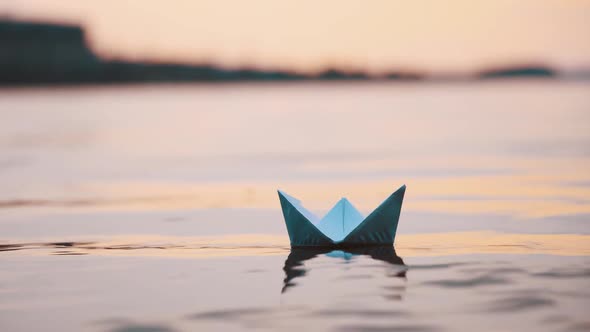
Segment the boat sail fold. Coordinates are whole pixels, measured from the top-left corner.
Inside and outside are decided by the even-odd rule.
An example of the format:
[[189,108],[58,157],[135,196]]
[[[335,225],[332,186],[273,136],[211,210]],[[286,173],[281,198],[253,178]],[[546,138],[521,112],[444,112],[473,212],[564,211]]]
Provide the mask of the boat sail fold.
[[290,241],[292,247],[340,247],[393,245],[395,238],[406,186],[404,185],[392,194],[371,213],[366,218],[345,198],[341,199],[321,220],[304,208],[299,200],[279,190],[278,193]]

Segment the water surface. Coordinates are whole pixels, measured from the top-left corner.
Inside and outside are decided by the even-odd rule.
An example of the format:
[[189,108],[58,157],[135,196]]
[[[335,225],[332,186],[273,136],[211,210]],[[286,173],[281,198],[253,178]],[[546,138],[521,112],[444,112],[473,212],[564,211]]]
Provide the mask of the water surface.
[[[590,85],[582,82],[530,81],[501,81],[475,84],[403,84],[389,83],[246,85],[154,85],[68,88],[4,89],[0,93],[0,328],[9,331],[134,331],[153,332],[205,330],[424,331],[587,331],[590,327],[585,308],[590,304],[590,219]],[[344,195],[366,214],[402,184],[408,185],[395,247],[344,251],[310,251],[290,250],[276,194],[279,187],[303,200],[306,206],[322,214]]]

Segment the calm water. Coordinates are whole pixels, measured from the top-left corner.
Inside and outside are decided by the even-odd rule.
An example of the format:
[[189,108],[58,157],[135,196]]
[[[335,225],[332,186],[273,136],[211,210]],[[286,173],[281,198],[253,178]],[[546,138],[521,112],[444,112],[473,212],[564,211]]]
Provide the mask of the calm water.
[[[527,81],[470,84],[389,84],[177,85],[0,90],[0,331],[59,331],[162,332],[203,330],[418,331],[589,331],[588,309],[590,300],[590,84]],[[306,206],[322,214],[344,195],[366,214],[403,183],[408,186],[395,247],[342,252],[290,250],[276,194],[278,187],[302,199]]]

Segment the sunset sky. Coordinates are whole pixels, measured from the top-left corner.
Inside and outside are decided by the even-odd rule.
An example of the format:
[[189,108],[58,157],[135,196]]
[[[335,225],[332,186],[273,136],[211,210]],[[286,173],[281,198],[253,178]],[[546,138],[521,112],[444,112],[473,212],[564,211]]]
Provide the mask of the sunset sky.
[[486,66],[533,62],[546,64],[569,70],[590,65],[590,0],[561,0],[478,1],[470,0],[435,1],[350,0],[296,1],[261,0],[241,1],[215,0],[210,1],[88,0],[2,0],[0,4],[0,15],[13,18],[24,18],[79,23],[86,27],[91,45],[101,56],[188,62],[205,61],[227,66],[254,66],[266,68],[285,68],[306,71],[314,71],[330,66],[376,71],[399,68],[419,69],[437,72],[474,70]]

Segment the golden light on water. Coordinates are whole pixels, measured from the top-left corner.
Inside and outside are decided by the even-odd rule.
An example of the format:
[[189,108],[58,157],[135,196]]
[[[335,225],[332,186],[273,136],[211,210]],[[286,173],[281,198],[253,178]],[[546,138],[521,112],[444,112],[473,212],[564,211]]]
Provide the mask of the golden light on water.
[[509,215],[524,218],[528,218],[590,213],[590,187],[579,186],[571,182],[586,180],[584,173],[564,173],[560,174],[519,174],[428,178],[418,177],[386,178],[377,180],[301,181],[290,182],[284,181],[279,185],[271,181],[250,182],[246,181],[200,183],[154,182],[141,182],[89,183],[82,185],[84,195],[73,198],[64,197],[50,201],[37,207],[37,212],[49,209],[68,207],[68,211],[94,211],[125,210],[130,211],[217,208],[245,208],[278,209],[277,189],[282,189],[302,200],[305,206],[317,211],[325,211],[342,196],[347,196],[361,211],[370,211],[399,186],[405,183],[408,187],[403,211],[442,212],[464,214],[486,213]]
[[[25,244],[16,251],[2,253],[6,255],[46,255],[50,254],[67,255],[79,255],[88,254],[102,256],[129,256],[150,257],[195,258],[203,259],[210,258],[250,256],[283,255],[289,253],[289,243],[286,235],[253,234],[228,235],[193,237],[137,236],[115,236],[92,242],[81,242],[65,247],[35,243]],[[492,232],[452,232],[448,233],[401,234],[397,235],[395,247],[397,254],[402,257],[440,256],[484,254],[520,254],[524,255],[539,254],[571,256],[590,256],[590,235],[572,234],[516,234]]]

